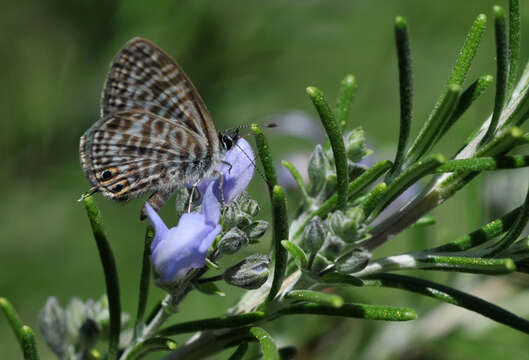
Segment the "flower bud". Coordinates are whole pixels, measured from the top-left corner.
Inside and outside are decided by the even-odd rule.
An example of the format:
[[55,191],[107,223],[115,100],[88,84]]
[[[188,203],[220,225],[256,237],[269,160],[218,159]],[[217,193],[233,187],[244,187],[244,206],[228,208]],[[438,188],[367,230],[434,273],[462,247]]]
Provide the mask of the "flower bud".
[[328,223],[331,229],[336,235],[341,237],[343,234],[345,230],[345,226],[346,218],[343,212],[339,210],[336,211],[328,215]]
[[357,248],[343,255],[337,260],[335,265],[338,272],[349,274],[362,270],[366,267],[371,257],[371,253],[364,249],[360,248]]
[[256,240],[261,237],[265,233],[269,226],[269,222],[262,220],[256,220],[248,226],[244,228],[244,232],[249,236],[250,241]]
[[223,276],[225,281],[231,285],[247,289],[257,289],[266,282],[269,273],[268,268],[270,260],[268,256],[261,254],[254,254],[249,256],[242,261],[226,270]]
[[87,310],[85,305],[80,298],[75,297],[70,300],[68,305],[65,310],[66,320],[66,326],[69,337],[72,338],[74,343],[78,342],[79,336],[79,330],[85,321],[87,317]]
[[38,321],[41,332],[49,348],[56,354],[58,358],[62,358],[66,350],[66,320],[64,311],[60,306],[56,298],[54,297],[49,297],[43,309],[40,311]]
[[315,216],[306,226],[303,233],[303,240],[306,246],[310,253],[317,253],[320,249],[324,243],[326,230],[321,220],[318,216]]
[[341,254],[345,247],[346,247],[346,243],[339,237],[335,235],[331,235],[329,234],[326,238],[323,247],[322,251],[327,257],[334,258],[340,254]]
[[369,153],[365,145],[365,139],[364,130],[360,127],[354,129],[345,135],[344,141],[347,155],[348,159],[354,162],[358,162]]
[[308,172],[309,179],[311,184],[311,190],[313,194],[317,194],[322,188],[325,182],[327,168],[325,155],[322,146],[319,144],[316,146],[309,159]]
[[218,244],[218,248],[221,254],[226,255],[230,255],[235,253],[239,250],[244,246],[248,244],[248,236],[243,231],[236,227],[234,227],[224,234],[220,240]]
[[260,207],[256,200],[250,199],[248,199],[248,200],[243,203],[242,203],[240,207],[242,211],[252,216],[256,216],[259,212],[260,211]]

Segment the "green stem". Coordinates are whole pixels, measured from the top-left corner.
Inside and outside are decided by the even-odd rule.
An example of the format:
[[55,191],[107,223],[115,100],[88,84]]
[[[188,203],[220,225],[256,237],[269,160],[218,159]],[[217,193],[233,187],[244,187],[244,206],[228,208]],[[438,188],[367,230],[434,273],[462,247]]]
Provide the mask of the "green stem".
[[323,94],[320,90],[314,87],[308,87],[307,92],[318,112],[323,125],[329,138],[333,153],[337,179],[338,208],[345,209],[347,205],[348,168],[347,159],[343,137],[343,135],[329,106],[328,103]]
[[121,327],[121,310],[119,284],[116,266],[113,254],[104,231],[101,214],[92,197],[88,196],[83,199],[90,222],[92,230],[98,249],[104,272],[108,301],[109,305],[110,323],[109,344],[107,357],[110,359],[116,359],[118,354],[119,338]]
[[351,106],[351,105],[357,86],[355,79],[353,75],[349,74],[342,80],[337,102],[335,113],[336,113],[336,122],[342,133],[345,129]]
[[358,205],[363,211],[365,217],[368,217],[377,206],[380,202],[385,196],[388,189],[387,183],[382,182],[373,188],[361,201]]
[[399,141],[393,167],[389,173],[390,176],[398,172],[403,162],[406,148],[409,136],[412,118],[413,100],[413,86],[411,52],[410,42],[407,23],[405,19],[399,16],[395,21],[395,36],[398,60],[399,82],[400,104],[400,120]]
[[487,131],[482,140],[485,143],[492,139],[496,130],[500,116],[504,106],[508,86],[509,70],[509,53],[507,36],[506,15],[503,9],[499,6],[494,6],[493,10],[495,18],[496,53],[497,73],[495,103],[492,117]]
[[253,312],[237,315],[211,318],[186,322],[170,326],[160,330],[156,335],[161,336],[171,336],[184,333],[209,330],[240,327],[245,326],[263,321],[266,317],[263,312]]
[[142,266],[139,289],[139,298],[133,338],[135,339],[142,335],[144,324],[144,316],[146,308],[149,290],[151,267],[150,259],[151,251],[150,247],[154,236],[154,229],[149,225],[146,230]]
[[495,305],[474,296],[440,284],[413,277],[393,274],[377,274],[367,276],[366,275],[365,280],[374,280],[373,285],[386,287],[397,288],[428,296],[444,302],[459,306],[478,313],[486,317],[503,324],[529,334],[529,321],[521,318]]

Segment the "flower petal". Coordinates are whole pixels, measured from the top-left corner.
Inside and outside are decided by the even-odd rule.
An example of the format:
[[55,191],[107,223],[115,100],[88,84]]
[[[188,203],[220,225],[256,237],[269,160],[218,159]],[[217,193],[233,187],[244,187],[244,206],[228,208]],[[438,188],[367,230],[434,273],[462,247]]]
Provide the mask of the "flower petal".
[[155,235],[152,243],[151,248],[155,247],[168,230],[167,226],[165,224],[158,214],[151,206],[148,202],[145,202],[145,208],[147,211],[147,216],[153,227],[155,231]]
[[239,138],[238,142],[225,154],[223,161],[219,166],[217,170],[223,174],[222,194],[221,192],[220,177],[212,179],[203,179],[198,185],[199,190],[203,195],[211,182],[214,182],[213,191],[219,202],[223,201],[228,202],[235,198],[246,189],[253,176],[255,168],[255,156],[250,145],[245,139]]
[[211,182],[208,187],[203,197],[201,213],[205,216],[206,222],[214,226],[219,223],[220,217],[220,205],[219,201],[216,197],[213,192],[213,187],[214,183]]

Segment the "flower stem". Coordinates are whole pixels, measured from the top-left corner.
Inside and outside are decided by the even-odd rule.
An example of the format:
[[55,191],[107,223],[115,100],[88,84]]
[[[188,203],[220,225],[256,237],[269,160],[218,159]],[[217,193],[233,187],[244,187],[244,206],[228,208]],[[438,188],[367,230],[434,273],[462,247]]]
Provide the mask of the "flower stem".
[[518,74],[520,59],[520,39],[521,35],[520,26],[520,0],[509,0],[509,49],[510,61],[508,82],[507,91],[507,98],[510,96],[514,87]]
[[38,360],[39,358],[35,338],[34,334],[32,330],[29,326],[24,325],[21,329],[22,342],[23,354],[25,360]]

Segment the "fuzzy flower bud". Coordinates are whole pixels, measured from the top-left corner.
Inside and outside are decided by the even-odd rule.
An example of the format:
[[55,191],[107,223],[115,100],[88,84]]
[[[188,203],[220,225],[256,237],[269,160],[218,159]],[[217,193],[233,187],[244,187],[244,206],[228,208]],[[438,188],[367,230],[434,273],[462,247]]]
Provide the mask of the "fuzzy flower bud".
[[64,311],[60,306],[56,298],[51,296],[46,302],[44,308],[40,311],[38,321],[41,332],[49,348],[60,358],[62,358],[66,350],[66,320]]
[[270,260],[268,256],[261,254],[254,254],[249,256],[242,261],[226,270],[224,274],[224,280],[231,285],[247,289],[257,289],[265,283],[269,275],[268,267]]
[[368,154],[365,143],[365,137],[364,130],[360,127],[354,129],[347,134],[344,139],[345,146],[348,159],[354,162],[358,162],[359,161]]
[[309,179],[311,183],[312,188],[311,189],[314,194],[319,192],[325,183],[327,166],[326,165],[326,160],[324,152],[322,146],[319,144],[317,144],[309,159],[308,172]]
[[314,253],[314,254],[318,252],[324,243],[326,231],[322,221],[318,216],[314,216],[304,229],[303,236],[303,240],[309,252]]
[[243,229],[246,234],[247,234],[251,241],[256,240],[261,237],[265,233],[269,226],[269,222],[262,220],[256,220],[249,225],[244,228]]
[[234,227],[224,234],[220,240],[218,244],[218,248],[221,254],[226,255],[230,255],[235,253],[239,250],[244,246],[248,244],[248,237],[245,232],[236,227]]

